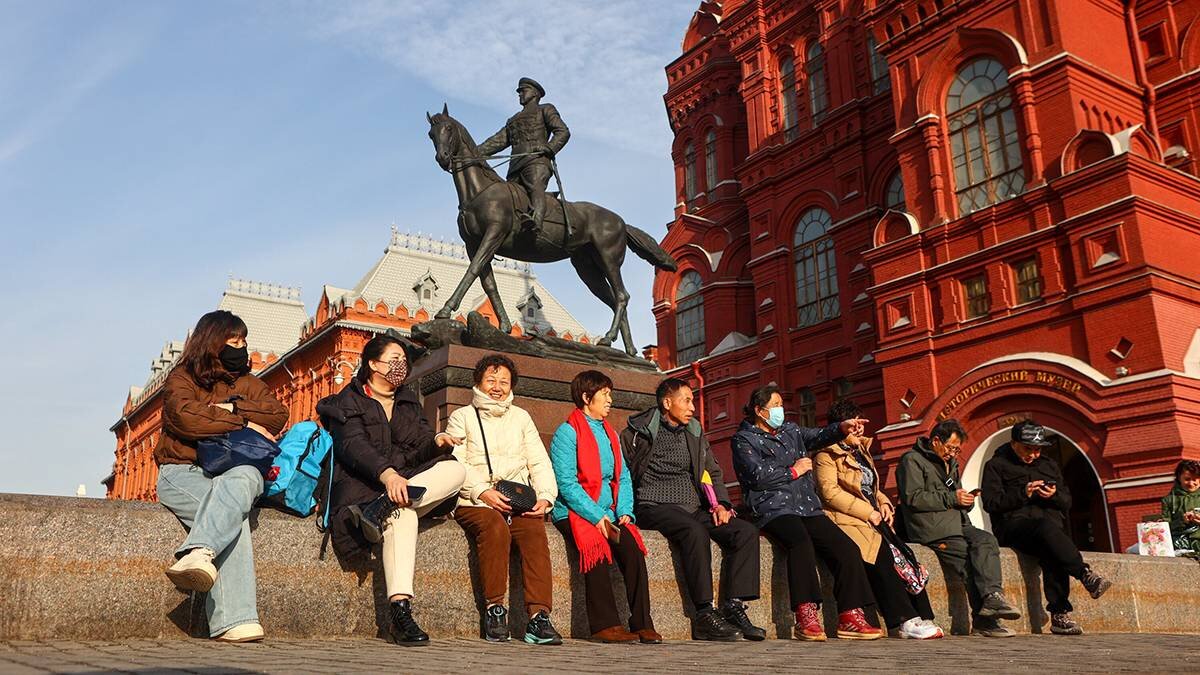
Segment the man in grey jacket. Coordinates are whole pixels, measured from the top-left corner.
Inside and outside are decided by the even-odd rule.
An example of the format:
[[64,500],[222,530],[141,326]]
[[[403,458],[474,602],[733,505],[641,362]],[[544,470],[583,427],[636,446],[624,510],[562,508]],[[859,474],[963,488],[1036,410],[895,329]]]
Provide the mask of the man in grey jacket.
[[1003,596],[998,542],[992,533],[972,526],[967,515],[975,503],[979,491],[963,491],[956,457],[967,434],[956,420],[947,419],[934,426],[928,438],[919,438],[910,451],[903,455],[897,469],[897,480],[902,514],[909,540],[923,544],[933,549],[943,566],[964,580],[972,613],[973,632],[990,637],[1010,637],[1016,633],[999,623],[1001,619],[1018,619],[1021,615]]

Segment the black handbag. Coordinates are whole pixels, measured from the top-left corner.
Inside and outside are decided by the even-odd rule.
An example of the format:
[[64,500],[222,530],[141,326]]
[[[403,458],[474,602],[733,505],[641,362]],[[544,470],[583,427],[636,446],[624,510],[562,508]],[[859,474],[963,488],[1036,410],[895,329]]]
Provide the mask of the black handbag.
[[490,460],[490,455],[479,409],[473,406],[479,423],[489,474],[489,480],[497,491],[509,500],[509,504],[512,510],[512,515],[520,515],[535,509],[537,501],[535,492],[531,486],[519,482],[507,480],[495,480]]

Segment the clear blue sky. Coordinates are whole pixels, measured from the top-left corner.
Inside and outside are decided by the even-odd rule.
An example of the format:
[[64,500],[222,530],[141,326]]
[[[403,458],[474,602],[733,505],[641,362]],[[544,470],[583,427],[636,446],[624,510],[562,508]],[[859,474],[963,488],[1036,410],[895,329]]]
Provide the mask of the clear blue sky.
[[[665,65],[675,58],[697,0],[507,0],[359,2],[0,1],[0,267],[7,301],[0,322],[5,384],[0,390],[0,492],[72,494],[81,482],[96,497],[113,460],[115,441],[108,428],[117,420],[129,386],[144,383],[150,362],[169,339],[181,339],[200,314],[215,307],[229,275],[302,287],[310,314],[323,284],[350,286],[382,254],[392,225],[454,238],[456,207],[452,185],[434,162],[424,112],[440,110],[443,101],[480,141],[516,110],[515,81],[524,74],[540,80],[574,133],[559,161],[569,197],[602,203],[660,239],[672,214],[674,186],[664,105]],[[595,333],[607,329],[607,309],[587,294],[566,263],[535,268],[550,289]],[[648,266],[631,255],[624,272],[634,294],[630,318],[638,347],[655,341]]]

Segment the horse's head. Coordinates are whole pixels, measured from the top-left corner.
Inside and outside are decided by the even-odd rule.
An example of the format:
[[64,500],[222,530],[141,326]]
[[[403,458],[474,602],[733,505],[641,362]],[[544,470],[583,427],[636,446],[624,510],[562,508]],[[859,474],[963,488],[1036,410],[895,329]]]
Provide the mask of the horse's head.
[[445,103],[442,112],[432,115],[427,112],[427,119],[430,125],[429,135],[435,148],[435,158],[440,167],[447,172],[451,170],[452,160],[460,155],[462,150],[462,128],[460,123],[448,114],[448,107]]

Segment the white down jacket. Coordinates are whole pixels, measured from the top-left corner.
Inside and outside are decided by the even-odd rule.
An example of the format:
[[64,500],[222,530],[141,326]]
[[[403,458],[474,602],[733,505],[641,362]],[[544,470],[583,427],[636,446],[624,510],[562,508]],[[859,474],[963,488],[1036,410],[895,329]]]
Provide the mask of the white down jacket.
[[[509,480],[533,486],[538,499],[553,503],[558,495],[557,485],[550,459],[536,427],[528,412],[513,404],[513,394],[501,401],[496,401],[477,388],[473,388],[473,404],[459,408],[450,415],[445,432],[466,440],[453,451],[454,457],[466,468],[466,479],[459,493],[458,506],[488,506],[478,498],[498,480]],[[479,422],[474,411],[479,410],[490,456],[492,472],[490,476]]]

